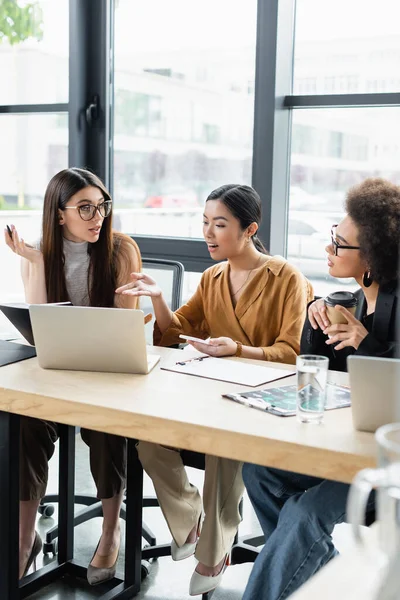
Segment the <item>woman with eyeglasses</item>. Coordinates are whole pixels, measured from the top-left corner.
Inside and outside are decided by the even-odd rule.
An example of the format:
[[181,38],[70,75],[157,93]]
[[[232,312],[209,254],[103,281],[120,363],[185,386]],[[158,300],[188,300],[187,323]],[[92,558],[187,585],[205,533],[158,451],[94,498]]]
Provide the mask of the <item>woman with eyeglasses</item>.
[[[398,318],[398,294],[400,223],[400,188],[383,179],[368,179],[348,192],[346,202],[346,217],[333,229],[331,242],[327,247],[329,275],[340,278],[354,278],[360,287],[356,292],[358,307],[355,316],[344,307],[335,307],[348,319],[346,324],[332,325],[328,319],[323,298],[309,304],[308,315],[303,331],[300,351],[304,354],[320,354],[330,358],[330,369],[346,371],[346,359],[350,355],[399,358],[399,340],[396,334],[396,322]],[[283,600],[288,597],[337,553],[331,537],[334,526],[345,520],[348,485],[341,483],[254,465],[246,464],[243,468],[243,477],[247,491],[264,532],[265,544],[256,560],[242,600]],[[367,508],[372,511],[375,503],[372,498]]]
[[[12,251],[22,257],[22,276],[27,303],[43,303],[69,301],[78,306],[137,308],[138,298],[116,295],[114,290],[128,279],[130,272],[141,271],[141,256],[137,245],[132,239],[112,230],[112,200],[104,185],[96,175],[84,169],[70,168],[57,173],[48,184],[44,199],[41,241],[32,246],[26,244],[12,225],[12,237],[5,229],[5,241]],[[81,429],[81,436],[90,449],[90,465],[103,510],[103,525],[101,538],[88,568],[87,576],[90,584],[94,585],[110,579],[115,575],[120,543],[119,515],[125,486],[126,456],[126,438],[94,431]],[[58,437],[57,424],[29,418],[21,418],[20,499],[20,543],[19,572],[20,578],[25,575],[41,550],[42,542],[35,528],[35,521],[40,500],[45,494],[48,476],[48,462],[54,451],[54,445]]]

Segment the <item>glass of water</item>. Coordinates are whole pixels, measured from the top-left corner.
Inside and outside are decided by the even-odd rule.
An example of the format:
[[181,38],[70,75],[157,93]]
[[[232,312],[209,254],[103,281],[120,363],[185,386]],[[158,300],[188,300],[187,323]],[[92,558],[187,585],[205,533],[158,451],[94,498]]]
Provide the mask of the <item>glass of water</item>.
[[297,417],[300,422],[318,424],[322,422],[324,413],[326,399],[327,379],[329,360],[327,357],[316,355],[301,355],[297,357],[296,365],[297,369]]

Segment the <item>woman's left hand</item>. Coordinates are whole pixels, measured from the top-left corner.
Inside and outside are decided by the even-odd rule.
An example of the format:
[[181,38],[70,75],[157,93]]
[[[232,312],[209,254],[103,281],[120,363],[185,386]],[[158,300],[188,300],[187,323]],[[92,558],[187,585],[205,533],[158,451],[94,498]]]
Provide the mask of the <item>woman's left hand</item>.
[[216,357],[228,356],[232,356],[236,354],[237,348],[237,343],[230,338],[226,337],[220,337],[218,338],[211,338],[207,344],[198,342],[188,341],[190,345],[200,352]]
[[335,348],[335,351],[340,350],[346,347],[353,347],[357,350],[363,339],[368,335],[368,331],[359,320],[354,317],[352,313],[345,308],[337,305],[334,309],[341,312],[347,320],[347,324],[339,324],[331,325],[325,329],[323,333],[331,337],[326,342],[327,345],[331,345],[340,342]]

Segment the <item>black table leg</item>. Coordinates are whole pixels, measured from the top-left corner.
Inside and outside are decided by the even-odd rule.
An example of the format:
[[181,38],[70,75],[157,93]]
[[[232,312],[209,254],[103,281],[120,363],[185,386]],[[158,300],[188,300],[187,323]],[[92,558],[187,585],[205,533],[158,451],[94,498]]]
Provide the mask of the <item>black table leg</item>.
[[18,574],[19,563],[18,559],[19,553],[19,451],[20,429],[20,416],[0,411],[0,599],[19,600],[19,579]]
[[136,445],[136,441],[128,438],[127,445],[127,479],[126,512],[125,569],[125,583],[135,595],[139,592],[141,580],[141,555],[142,533],[142,514],[143,492],[143,470],[137,454]]
[[58,559],[61,564],[73,559],[74,528],[75,478],[75,427],[64,425],[59,425],[60,442],[59,471],[59,510],[58,523],[59,527],[58,548]]
[[[85,576],[87,571],[73,560],[73,543],[75,427],[60,425],[59,521],[59,543],[57,560],[25,578],[20,585],[18,576],[19,532],[19,468],[20,416],[0,411],[0,600],[22,600],[64,575]],[[140,591],[141,575],[141,538],[142,516],[143,472],[138,458],[134,440],[128,440],[128,453],[126,519],[125,580],[115,579],[116,586],[101,596],[102,600],[130,600]]]
[[143,471],[136,450],[136,441],[128,438],[127,445],[127,464],[126,517],[125,556],[125,570],[124,581],[115,587],[107,594],[101,596],[101,600],[131,600],[140,591],[141,577],[141,554],[142,532],[143,476]]

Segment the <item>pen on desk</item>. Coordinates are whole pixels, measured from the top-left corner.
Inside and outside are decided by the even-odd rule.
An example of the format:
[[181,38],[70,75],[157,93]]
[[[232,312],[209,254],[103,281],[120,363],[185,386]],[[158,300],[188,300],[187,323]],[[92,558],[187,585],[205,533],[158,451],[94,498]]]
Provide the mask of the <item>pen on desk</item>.
[[196,361],[201,362],[206,359],[211,357],[208,354],[207,356],[203,356],[197,357],[192,358],[181,361],[176,362],[175,364],[184,366],[185,364]]
[[329,385],[335,387],[340,387],[345,389],[349,389],[350,391],[350,386],[334,382],[335,381],[327,381],[327,385]]
[[271,404],[263,401],[259,401],[255,399],[250,400],[243,396],[239,394],[229,394],[229,398],[240,404],[244,405],[251,408],[257,408],[266,411],[271,407]]

